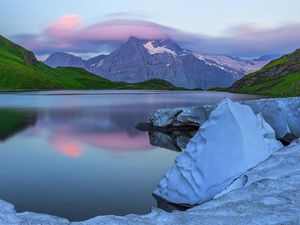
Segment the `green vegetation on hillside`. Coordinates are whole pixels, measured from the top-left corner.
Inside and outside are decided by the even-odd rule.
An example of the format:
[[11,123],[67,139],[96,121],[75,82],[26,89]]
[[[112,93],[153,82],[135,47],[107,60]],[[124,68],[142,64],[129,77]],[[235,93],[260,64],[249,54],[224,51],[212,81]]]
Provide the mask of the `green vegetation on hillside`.
[[220,91],[218,92],[226,91],[226,88],[222,87],[214,87],[207,90],[208,91]]
[[173,86],[172,84],[167,81],[159,79],[153,79],[138,83],[123,83],[123,86],[118,89],[143,89],[160,90],[186,90],[185,88],[181,88]]
[[55,88],[60,86],[55,82],[53,82],[51,78],[37,67],[38,63],[35,59],[33,53],[27,51],[23,48],[19,46],[0,36],[0,89],[4,90],[27,89],[33,89],[41,86],[45,88]]
[[265,95],[276,96],[280,97],[291,96],[300,96],[300,48],[294,52],[272,61],[260,70],[250,74],[238,81],[226,90],[233,92]]
[[289,73],[288,75],[275,79],[269,80],[267,79],[258,83],[253,84],[245,87],[239,90],[238,92],[241,93],[247,93],[260,94],[274,96],[282,97],[287,96],[299,96],[300,94],[300,72],[298,73]]
[[68,86],[71,84],[77,89],[115,89],[119,87],[124,85],[123,83],[119,82],[114,82],[104,78],[91,73],[81,68],[63,67],[57,67],[56,70],[60,73],[59,80],[62,84],[64,86]]
[[48,66],[41,62],[37,61],[33,53],[1,36],[0,37],[0,90],[14,91],[21,90],[25,90],[56,89],[144,89],[167,90],[178,90],[183,88],[178,88],[166,81],[158,79],[151,80],[139,83],[130,84],[125,82],[114,82],[86,71],[81,68],[63,67],[53,68]]

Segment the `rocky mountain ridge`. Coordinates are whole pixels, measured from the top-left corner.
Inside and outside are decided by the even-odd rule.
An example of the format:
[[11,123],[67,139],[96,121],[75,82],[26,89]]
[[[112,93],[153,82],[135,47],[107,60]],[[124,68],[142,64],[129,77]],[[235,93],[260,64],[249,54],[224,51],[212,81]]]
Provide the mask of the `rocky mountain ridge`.
[[[123,81],[131,83],[152,79],[163,79],[168,81],[174,85],[179,87],[208,89],[214,87],[228,87],[247,73],[257,70],[264,65],[267,61],[262,60],[256,61],[249,61],[222,55],[203,55],[183,49],[171,40],[142,40],[131,36],[128,41],[122,45],[112,53],[106,56],[101,55],[92,59],[88,60],[91,64],[84,60],[76,65],[72,64],[72,66],[83,67],[89,71],[115,81]],[[56,58],[52,54],[44,63],[54,67],[58,66],[62,66]]]

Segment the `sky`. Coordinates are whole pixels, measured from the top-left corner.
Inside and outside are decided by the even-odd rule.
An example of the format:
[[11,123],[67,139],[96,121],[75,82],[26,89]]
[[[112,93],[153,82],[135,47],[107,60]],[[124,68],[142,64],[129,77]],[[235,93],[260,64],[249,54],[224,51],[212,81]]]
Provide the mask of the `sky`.
[[116,0],[112,1],[96,0],[0,0],[0,30],[2,35],[33,51],[38,55],[47,55],[58,51],[71,52],[78,55],[87,56],[110,52],[126,41],[130,36],[134,36],[145,39],[161,39],[170,38],[179,45],[190,50],[208,54],[225,54],[243,57],[252,57],[266,54],[283,53],[290,52],[300,47],[300,0],[205,0],[146,0]]

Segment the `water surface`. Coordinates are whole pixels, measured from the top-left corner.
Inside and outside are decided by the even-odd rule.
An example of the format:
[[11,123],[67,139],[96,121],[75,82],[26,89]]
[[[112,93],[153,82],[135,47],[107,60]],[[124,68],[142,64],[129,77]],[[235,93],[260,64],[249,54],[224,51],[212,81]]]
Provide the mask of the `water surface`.
[[234,100],[253,99],[258,97],[247,95],[236,95],[218,92],[196,92],[140,91],[58,91],[46,92],[5,93],[0,95],[0,198],[14,204],[18,212],[29,211],[45,213],[64,217],[74,221],[85,220],[98,215],[112,214],[117,215],[125,215],[131,213],[144,214],[149,212],[151,207],[156,206],[156,200],[150,195],[166,171],[171,167],[178,152],[150,145],[148,134],[139,131],[134,128],[137,123],[146,121],[151,111],[158,108],[166,108],[195,105],[212,104],[219,102],[223,97],[229,97]]

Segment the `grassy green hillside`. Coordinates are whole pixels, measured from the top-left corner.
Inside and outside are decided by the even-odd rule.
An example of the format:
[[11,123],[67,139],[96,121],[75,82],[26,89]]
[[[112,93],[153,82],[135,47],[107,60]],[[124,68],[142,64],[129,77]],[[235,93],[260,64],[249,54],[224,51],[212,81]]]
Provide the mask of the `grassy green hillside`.
[[[25,89],[46,88],[60,88],[61,86],[50,76],[39,68],[44,66],[37,61],[33,53],[28,51],[27,50],[0,36],[0,89],[5,90]],[[51,70],[51,68],[48,69]]]
[[14,43],[5,38],[0,35],[0,90],[10,90],[8,91],[16,90],[49,89],[135,89],[176,90],[181,88],[177,88],[168,82],[163,80],[156,79],[138,83],[131,84],[123,82],[114,82],[86,71],[86,70],[79,68],[64,67],[52,68],[38,61],[35,57],[33,53]]
[[60,83],[67,87],[71,84],[77,89],[113,89],[120,88],[118,87],[125,85],[122,83],[118,82],[114,82],[104,78],[91,73],[81,68],[63,67],[57,67],[56,69],[59,74],[60,74],[58,79]]
[[186,90],[185,88],[181,88],[173,86],[172,84],[167,81],[159,79],[153,79],[138,83],[125,83],[121,84],[124,85],[118,89],[143,89],[160,90]]
[[260,70],[246,76],[231,86],[228,90],[232,92],[243,93],[248,93],[264,95],[276,96],[280,97],[289,96],[300,96],[300,48],[294,52],[272,61]]

